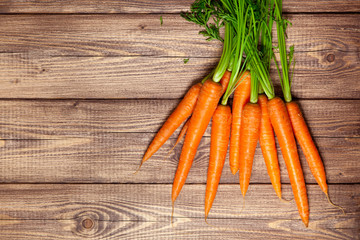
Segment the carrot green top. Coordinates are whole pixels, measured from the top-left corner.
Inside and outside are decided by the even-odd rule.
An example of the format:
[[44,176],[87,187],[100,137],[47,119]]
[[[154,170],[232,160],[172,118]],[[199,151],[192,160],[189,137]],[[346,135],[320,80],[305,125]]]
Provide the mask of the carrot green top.
[[[281,66],[282,70],[280,71],[279,67],[274,54],[273,55],[274,60],[276,64],[277,69],[280,79],[281,86],[285,101],[289,103],[292,99],[291,92],[291,82],[293,76],[289,77],[289,69],[293,63],[293,68],[294,69],[295,65],[294,56],[293,57],[294,50],[294,46],[291,46],[289,53],[287,53],[285,40],[286,38],[286,29],[289,23],[287,20],[283,19],[282,14],[282,0],[273,0],[275,3],[275,9],[274,13],[275,17],[277,33],[278,42],[278,46],[280,57]],[[292,74],[293,74],[294,70],[293,69]]]
[[[227,69],[232,72],[228,87],[222,99],[222,104],[227,104],[228,98],[234,91],[238,85],[240,77],[245,67],[251,70],[252,81],[253,85],[250,101],[257,102],[257,94],[260,86],[270,100],[275,97],[274,89],[269,74],[270,64],[270,60],[275,57],[272,44],[272,25],[275,20],[277,27],[278,41],[282,71],[282,76],[280,73],[280,69],[276,61],[277,70],[281,79],[281,84],[284,95],[285,101],[291,101],[289,71],[289,67],[293,62],[293,47],[290,48],[290,53],[287,55],[285,41],[285,33],[288,22],[282,18],[282,0],[260,0],[256,1],[242,0],[195,0],[188,12],[182,13],[182,15],[186,20],[196,23],[204,28],[199,33],[207,37],[207,40],[219,40],[224,43],[222,55],[214,72],[210,74],[215,82],[219,82]],[[220,35],[220,29],[225,26],[225,36],[223,40]],[[259,39],[262,47],[259,50]]]

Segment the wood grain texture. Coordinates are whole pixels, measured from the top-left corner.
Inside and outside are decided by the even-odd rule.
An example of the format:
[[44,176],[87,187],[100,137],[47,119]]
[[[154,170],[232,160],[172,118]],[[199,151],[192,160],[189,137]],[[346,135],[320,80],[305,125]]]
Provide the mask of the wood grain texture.
[[[186,92],[190,86],[204,77],[216,66],[218,58],[191,58],[187,64],[183,63],[183,57],[89,57],[49,57],[39,58],[33,55],[12,53],[0,53],[0,98],[45,98],[49,99],[62,98],[97,99],[101,98],[124,99],[162,98],[175,99],[181,98]],[[358,80],[360,76],[358,52],[351,52],[331,51],[327,52],[300,52],[295,54],[297,59],[297,67],[293,80],[292,93],[295,98],[310,99],[322,98],[355,99],[360,99],[360,85]],[[276,93],[281,96],[281,90],[278,78],[273,65],[271,76],[274,82]],[[327,57],[332,54],[335,58],[334,62],[328,62]]]
[[[293,96],[299,101],[324,161],[332,201],[346,208],[347,215],[343,216],[339,210],[330,206],[311,174],[300,148],[299,151],[308,191],[310,208],[310,226],[306,229],[301,222],[294,202],[286,203],[279,201],[270,183],[260,149],[256,150],[253,172],[244,210],[237,177],[230,173],[227,158],[216,198],[209,219],[217,228],[205,224],[203,210],[210,139],[208,130],[203,138],[185,186],[176,203],[174,227],[170,225],[171,203],[171,186],[181,150],[179,145],[170,155],[166,154],[176,140],[176,134],[134,175],[142,156],[155,133],[190,86],[204,77],[216,65],[221,53],[221,43],[207,42],[198,34],[199,28],[181,18],[179,12],[188,9],[193,0],[140,0],[90,0],[86,1],[58,0],[1,0],[0,5],[0,139],[0,239],[24,239],[95,239],[284,239],[360,239],[360,167],[358,159],[360,155],[360,34],[360,2],[356,0],[326,0],[314,1],[284,0],[284,9],[293,25],[288,32],[288,45],[295,45],[297,65],[292,88]],[[278,148],[284,199],[293,199],[283,159]],[[271,74],[278,95],[280,88],[274,65]],[[184,58],[190,59],[187,64],[182,63]],[[160,16],[164,24],[160,27]]]
[[[164,0],[160,1],[152,0],[133,1],[123,0],[81,0],[79,1],[63,0],[40,1],[36,0],[3,0],[0,4],[0,13],[178,13],[181,11],[187,11],[193,0],[184,0],[180,1],[174,0]],[[343,1],[329,0],[314,1],[308,0],[304,1],[296,0],[283,0],[283,7],[285,12],[355,12],[360,11],[360,3],[355,0],[341,0]]]
[[[7,183],[144,183],[160,184],[172,183],[182,146],[178,146],[169,156],[168,152],[175,142],[176,138],[172,138],[149,160],[143,166],[140,172],[136,175],[132,174],[137,170],[143,155],[154,134],[144,133],[104,133],[86,137],[66,137],[58,139],[43,139],[3,140],[0,155],[0,182]],[[360,168],[358,161],[360,145],[360,138],[314,138],[324,162],[328,183],[360,183],[360,178],[359,174]],[[187,180],[188,183],[205,183],[209,156],[210,137],[204,137],[201,142]],[[260,148],[258,147],[256,151],[251,179],[251,183],[270,183]],[[227,158],[221,180],[222,183],[238,183],[238,176],[231,175]],[[299,150],[306,182],[315,183],[302,152]],[[282,182],[287,183],[289,182],[285,165],[279,147],[278,149]]]
[[[249,191],[245,208],[240,212],[243,205],[238,185],[220,185],[214,204],[209,216],[209,222],[217,227],[207,225],[204,221],[203,208],[205,185],[186,185],[176,202],[174,220],[174,227],[170,225],[171,203],[170,199],[171,191],[171,185],[131,185],[127,184],[113,185],[11,185],[0,185],[1,192],[0,199],[0,229],[3,238],[10,239],[188,239],[331,239],[359,239],[359,217],[360,185],[330,185],[329,190],[333,197],[333,201],[345,207],[347,214],[343,215],[336,209],[327,203],[326,198],[317,186],[309,185],[308,189],[310,210],[310,221],[309,228],[305,228],[300,219],[294,202],[286,203],[279,201],[273,192],[271,185],[252,185],[253,191]],[[283,189],[284,197],[291,198],[291,187],[287,184]]]
[[[221,53],[221,44],[214,42],[207,42],[197,34],[198,28],[177,16],[169,15],[164,16],[168,22],[161,27],[159,23],[159,15],[97,15],[68,16],[60,15],[7,15],[2,17],[0,44],[0,98],[180,98],[191,84],[205,76],[216,64]],[[359,45],[360,15],[291,15],[290,19],[294,25],[289,32],[289,44],[295,44],[297,66],[293,83],[293,95],[298,98],[360,98],[359,69]],[[274,65],[272,74],[279,93],[278,82]],[[182,63],[184,58],[191,58],[187,64]]]
[[[148,136],[152,136],[159,129],[176,106],[180,100],[173,100],[159,99],[157,100],[4,100],[0,101],[0,121],[1,125],[0,136],[3,139],[62,139],[68,137],[86,137],[100,135],[108,133],[149,133]],[[313,136],[318,137],[328,137],[332,138],[349,137],[360,137],[360,100],[300,100],[299,102],[306,120]],[[210,136],[211,122],[205,134],[205,136]],[[175,137],[178,132],[177,130],[173,137]]]
[[[0,52],[32,54],[39,56],[147,56],[214,57],[219,58],[221,54],[222,44],[218,41],[207,42],[203,36],[198,34],[200,28],[196,25],[186,21],[178,15],[142,14],[96,15],[6,15],[2,16]],[[354,51],[359,52],[359,43],[360,17],[357,13],[344,15],[338,14],[295,14],[297,15],[284,15],[293,25],[287,29],[288,37],[287,43],[290,45],[294,44],[296,52],[308,52],[336,50],[344,52]],[[164,24],[160,26],[160,16],[163,17]]]

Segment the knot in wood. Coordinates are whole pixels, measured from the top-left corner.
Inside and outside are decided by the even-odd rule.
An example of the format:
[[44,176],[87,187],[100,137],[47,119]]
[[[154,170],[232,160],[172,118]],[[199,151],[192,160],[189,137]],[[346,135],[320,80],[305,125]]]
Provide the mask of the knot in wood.
[[88,218],[84,219],[82,222],[82,226],[86,229],[91,229],[94,225],[94,223],[92,219]]
[[327,59],[328,62],[333,62],[335,59],[335,55],[333,54],[328,54]]

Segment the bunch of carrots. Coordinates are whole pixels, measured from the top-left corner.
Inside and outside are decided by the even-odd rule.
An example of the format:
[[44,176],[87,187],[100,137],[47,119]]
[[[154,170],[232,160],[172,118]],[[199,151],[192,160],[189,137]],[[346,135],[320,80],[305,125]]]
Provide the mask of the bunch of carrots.
[[[216,195],[229,144],[229,157],[230,169],[233,174],[239,173],[239,181],[242,194],[245,197],[249,185],[256,146],[259,141],[269,176],[276,194],[281,199],[281,190],[280,171],[275,141],[276,134],[289,176],[296,204],[302,221],[308,227],[309,219],[309,206],[305,183],[295,138],[303,151],[311,171],[320,187],[330,202],[324,166],[298,105],[292,101],[291,90],[291,75],[294,71],[295,62],[293,55],[294,50],[293,45],[288,52],[285,44],[288,21],[282,17],[282,0],[260,0],[256,1],[240,0],[196,0],[189,11],[181,14],[186,20],[196,23],[205,29],[199,32],[208,38],[206,39],[223,41],[223,52],[216,68],[200,82],[192,86],[155,136],[143,157],[140,166],[152,156],[169,138],[180,125],[184,123],[174,147],[185,137],[173,183],[171,200],[174,210],[174,203],[185,183],[201,139],[212,118],[210,152],[205,199],[205,219],[206,221]],[[270,76],[270,61],[275,62],[280,79],[284,100],[276,96]],[[278,47],[273,46],[272,30],[274,22],[276,24]],[[276,49],[280,56],[280,65],[274,54]],[[233,95],[232,108],[228,103],[229,97]],[[220,28],[224,28],[224,38],[220,36]]]

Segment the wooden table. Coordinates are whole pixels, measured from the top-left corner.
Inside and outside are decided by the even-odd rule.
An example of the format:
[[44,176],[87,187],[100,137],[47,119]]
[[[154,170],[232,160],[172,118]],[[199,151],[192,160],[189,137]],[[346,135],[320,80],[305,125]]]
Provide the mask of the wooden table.
[[[293,25],[288,32],[288,44],[295,44],[297,64],[293,82],[293,95],[300,104],[324,161],[332,200],[346,209],[346,216],[329,204],[311,174],[303,155],[300,151],[308,191],[310,210],[310,226],[306,229],[300,219],[294,202],[279,202],[271,186],[260,151],[257,149],[251,181],[244,209],[237,176],[232,175],[226,161],[217,196],[209,217],[210,226],[204,222],[203,206],[209,148],[209,128],[203,139],[186,184],[176,203],[173,227],[170,223],[171,207],[171,186],[181,148],[177,147],[167,158],[167,152],[175,141],[176,134],[146,163],[138,174],[133,174],[153,136],[190,86],[204,76],[217,64],[221,51],[221,43],[207,42],[196,32],[200,29],[179,17],[179,12],[187,9],[192,1],[163,0],[129,1],[125,0],[47,1],[1,0],[0,5],[1,20],[0,29],[0,147],[0,239],[237,239],[359,239],[360,206],[360,13],[360,2],[356,0],[335,1],[331,0],[315,1],[284,0],[286,15]],[[283,195],[285,199],[292,199],[292,194],[283,160],[279,153],[282,173]],[[278,94],[280,87],[274,70],[272,75]],[[182,61],[189,58],[187,65]]]

